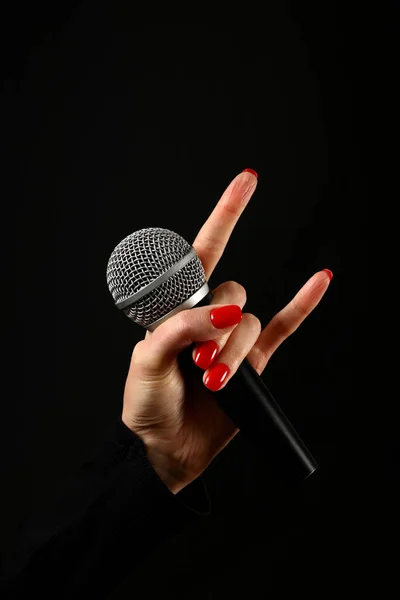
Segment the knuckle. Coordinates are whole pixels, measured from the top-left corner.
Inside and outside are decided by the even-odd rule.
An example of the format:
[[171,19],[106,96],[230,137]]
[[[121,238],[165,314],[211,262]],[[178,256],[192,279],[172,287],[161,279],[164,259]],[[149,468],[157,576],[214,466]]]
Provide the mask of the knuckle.
[[246,323],[246,327],[250,329],[251,329],[251,331],[255,333],[259,333],[261,330],[261,323],[258,317],[251,313],[244,313],[242,317],[242,323],[243,321]]
[[225,282],[224,285],[227,295],[235,299],[237,303],[244,304],[246,303],[247,297],[246,289],[242,285],[235,281],[231,280]]
[[180,312],[172,318],[167,320],[165,334],[168,339],[179,339],[183,343],[190,339],[190,331],[191,333],[193,319],[195,316],[193,309],[187,309]]
[[252,364],[256,371],[261,374],[270,357],[269,351],[262,350],[261,348],[256,345],[254,345],[251,351],[252,359]]
[[210,236],[205,233],[200,233],[202,234],[198,236],[198,242],[200,246],[210,252],[212,252],[218,250],[220,246],[220,243],[218,238]]
[[131,358],[131,364],[139,365],[145,363],[145,360],[148,353],[147,350],[147,344],[146,340],[143,339],[136,343],[133,350]]
[[283,316],[278,313],[272,320],[271,322],[271,326],[277,335],[284,338],[290,335],[291,331],[289,326],[287,320],[283,318]]
[[187,331],[189,326],[189,322],[191,314],[189,309],[180,312],[175,316],[174,320],[169,322],[170,327],[170,331],[177,331],[181,335]]
[[303,319],[309,314],[309,310],[302,303],[295,300],[292,300],[292,308],[297,316]]

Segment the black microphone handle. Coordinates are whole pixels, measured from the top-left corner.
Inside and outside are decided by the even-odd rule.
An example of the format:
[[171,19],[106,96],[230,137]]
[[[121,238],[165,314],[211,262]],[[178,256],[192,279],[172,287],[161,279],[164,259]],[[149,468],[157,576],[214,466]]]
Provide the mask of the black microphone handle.
[[[223,389],[216,392],[211,392],[218,404],[250,443],[255,448],[267,457],[273,469],[279,476],[289,480],[302,480],[312,474],[318,466],[316,461],[278,404],[257,372],[245,357],[237,371],[228,382]],[[183,366],[197,371],[200,380],[204,372],[196,366],[192,359],[192,346],[181,354],[180,358]],[[213,295],[209,293],[197,306],[209,305]]]

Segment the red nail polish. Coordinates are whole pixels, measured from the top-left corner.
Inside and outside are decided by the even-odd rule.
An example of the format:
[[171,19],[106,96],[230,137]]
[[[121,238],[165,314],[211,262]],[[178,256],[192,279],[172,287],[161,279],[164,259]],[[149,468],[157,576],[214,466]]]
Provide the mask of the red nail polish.
[[204,381],[205,386],[212,391],[216,391],[219,390],[229,374],[230,370],[226,364],[222,363],[219,363],[212,366],[209,371]]
[[327,273],[329,277],[330,280],[332,280],[333,276],[333,274],[331,270],[327,269],[323,269],[323,271]]
[[244,172],[249,172],[253,174],[257,179],[258,177],[258,175],[256,171],[250,168],[247,168],[242,171]]
[[195,348],[195,352],[194,361],[197,366],[205,370],[210,366],[214,359],[218,351],[218,346],[215,341],[210,340],[202,343],[198,343]]
[[237,305],[228,305],[213,309],[210,313],[210,318],[212,323],[216,328],[220,329],[229,327],[235,325],[241,321],[242,317],[242,312],[241,308]]

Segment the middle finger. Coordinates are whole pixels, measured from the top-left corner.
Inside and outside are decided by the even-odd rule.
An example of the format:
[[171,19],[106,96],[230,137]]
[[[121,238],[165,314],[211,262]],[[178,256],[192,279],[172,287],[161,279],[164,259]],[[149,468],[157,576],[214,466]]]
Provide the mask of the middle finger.
[[[194,347],[192,353],[192,357],[196,365],[205,370],[208,368],[218,352],[220,352],[225,345],[229,337],[233,330],[228,332],[214,340],[205,342],[197,343]],[[211,304],[234,304],[239,306],[243,309],[247,299],[245,288],[235,281],[228,281],[223,283],[213,290],[213,296]]]

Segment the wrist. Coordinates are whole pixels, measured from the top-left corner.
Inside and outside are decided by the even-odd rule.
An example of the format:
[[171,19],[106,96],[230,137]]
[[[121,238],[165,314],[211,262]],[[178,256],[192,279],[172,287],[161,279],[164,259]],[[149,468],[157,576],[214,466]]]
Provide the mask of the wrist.
[[167,450],[160,445],[160,441],[151,436],[138,432],[136,428],[132,429],[129,423],[129,419],[125,419],[122,414],[122,421],[135,435],[141,439],[145,447],[146,455],[148,460],[159,477],[172,493],[176,494],[192,481],[187,475],[187,472],[176,458],[171,457]]
[[185,482],[183,470],[174,461],[169,458],[167,454],[154,445],[143,440],[145,445],[147,458],[158,475],[163,482],[173,494],[176,494],[184,488],[189,482]]

